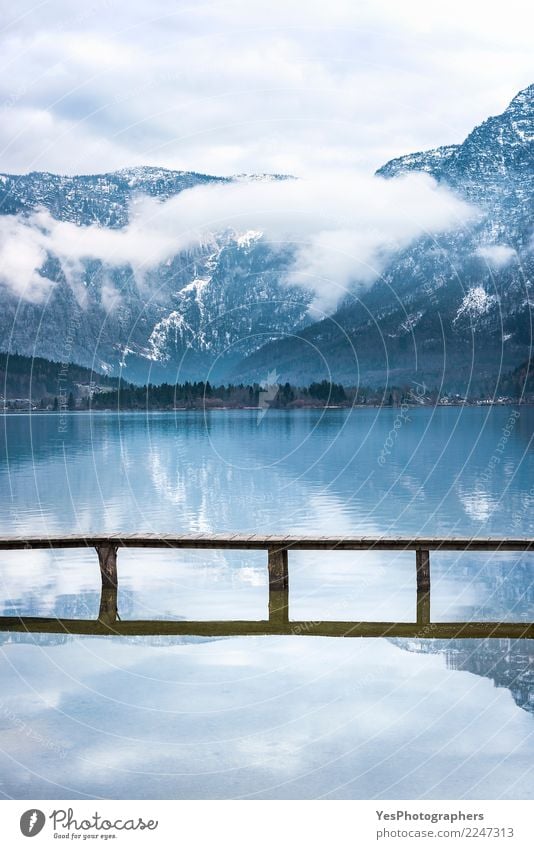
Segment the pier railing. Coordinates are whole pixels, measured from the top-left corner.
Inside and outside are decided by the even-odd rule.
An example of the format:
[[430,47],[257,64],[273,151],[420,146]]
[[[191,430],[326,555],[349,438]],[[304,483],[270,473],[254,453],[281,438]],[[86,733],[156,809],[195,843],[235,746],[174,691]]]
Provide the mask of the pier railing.
[[[336,636],[392,636],[451,639],[457,637],[534,638],[534,624],[527,622],[431,622],[430,611],[431,583],[430,556],[433,551],[462,551],[481,552],[534,551],[534,539],[528,538],[338,537],[324,536],[301,536],[224,534],[162,535],[131,534],[118,536],[90,536],[0,537],[0,550],[94,548],[98,556],[102,587],[99,614],[97,620],[65,619],[18,616],[0,617],[0,630],[48,633],[140,635],[178,635],[217,636],[265,634],[286,634]],[[185,549],[264,550],[267,554],[267,568],[269,584],[269,616],[267,620],[212,621],[120,620],[117,611],[118,584],[117,553],[120,548],[148,549]],[[290,620],[289,612],[289,552],[298,551],[414,551],[416,571],[416,622],[377,622],[303,621]]]

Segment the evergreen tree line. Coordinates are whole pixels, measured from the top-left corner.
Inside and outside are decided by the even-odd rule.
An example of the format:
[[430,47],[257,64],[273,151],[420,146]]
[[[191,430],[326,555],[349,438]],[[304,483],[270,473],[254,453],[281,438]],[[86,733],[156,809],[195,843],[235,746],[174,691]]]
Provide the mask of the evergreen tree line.
[[85,367],[70,363],[65,364],[48,360],[40,357],[28,357],[23,355],[0,352],[0,393],[9,398],[32,398],[38,400],[47,397],[54,397],[64,393],[72,392],[75,397],[77,392],[76,384],[82,384],[97,383],[101,386],[115,387],[119,381],[115,378],[110,378],[95,372]]
[[[296,386],[288,382],[267,387],[259,383],[214,385],[208,381],[187,381],[183,383],[139,386],[121,379],[106,377],[81,366],[57,363],[41,358],[32,358],[16,354],[0,353],[0,394],[9,399],[27,399],[42,409],[61,410],[90,409],[120,409],[124,410],[227,407],[269,407],[287,409],[309,406],[346,406],[365,404],[397,407],[404,404],[424,403],[431,404],[440,400],[444,393],[412,382],[403,386],[380,388],[363,387],[351,388],[326,380],[316,381],[305,387]],[[534,401],[534,366],[531,360],[513,370],[480,383],[471,400],[501,396],[513,400]]]
[[165,409],[184,408],[188,409],[225,406],[232,407],[257,407],[261,405],[280,409],[317,404],[321,406],[347,404],[351,399],[342,385],[325,381],[314,383],[307,387],[294,387],[289,382],[269,387],[265,387],[258,383],[250,384],[231,384],[214,386],[208,381],[186,382],[182,384],[167,384],[139,386],[121,381],[116,390],[100,392],[85,400],[85,407],[95,409]]

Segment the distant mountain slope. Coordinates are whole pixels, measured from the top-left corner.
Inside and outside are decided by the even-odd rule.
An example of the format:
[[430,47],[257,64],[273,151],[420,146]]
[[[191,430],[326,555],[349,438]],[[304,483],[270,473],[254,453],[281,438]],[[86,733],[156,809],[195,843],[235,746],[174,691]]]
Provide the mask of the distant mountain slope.
[[[55,283],[44,303],[21,300],[8,287],[0,286],[0,348],[59,361],[73,361],[138,383],[208,379],[222,382],[263,380],[274,370],[279,380],[303,384],[331,378],[349,385],[399,383],[414,380],[463,392],[503,370],[508,371],[528,360],[532,349],[534,160],[534,85],[517,94],[505,111],[476,127],[463,143],[396,158],[378,170],[378,177],[389,180],[413,171],[424,171],[480,209],[480,219],[441,235],[431,232],[395,255],[371,289],[348,296],[330,318],[314,323],[308,310],[313,294],[300,287],[286,285],[287,273],[294,260],[294,247],[272,249],[259,232],[244,229],[210,233],[192,249],[184,250],[138,277],[127,263],[109,268],[102,260],[83,259],[78,270],[83,298],[76,295],[57,256],[48,254],[41,272]],[[141,195],[165,201],[192,187],[241,181],[287,179],[280,175],[243,175],[227,178],[155,168],[133,168],[102,175],[68,177],[39,172],[21,176],[0,175],[0,214],[26,218],[43,207],[58,221],[119,231],[128,224],[131,209]]]
[[389,179],[411,171],[424,171],[472,202],[482,211],[481,219],[469,229],[463,229],[435,238],[432,232],[396,257],[376,284],[359,298],[348,298],[332,318],[303,329],[299,343],[294,338],[272,343],[251,355],[240,365],[238,374],[251,380],[275,365],[283,379],[308,380],[319,371],[330,371],[335,379],[350,383],[358,379],[381,384],[412,378],[463,389],[468,384],[528,359],[532,345],[534,188],[534,86],[530,86],[515,97],[503,114],[490,118],[472,132],[462,144],[404,156],[387,163],[376,174]]
[[102,226],[116,228],[124,226],[128,222],[129,201],[137,193],[165,200],[186,189],[210,183],[228,183],[230,179],[188,172],[183,172],[151,167],[124,168],[120,171],[99,175],[64,176],[43,172],[32,172],[26,175],[0,174],[0,213],[7,214],[33,211],[39,206],[46,207],[56,219],[83,225],[95,223]]
[[53,398],[65,393],[72,392],[79,394],[78,385],[82,384],[86,385],[95,384],[104,387],[112,387],[117,384],[117,380],[98,374],[91,370],[71,363],[65,364],[54,362],[38,357],[33,358],[15,354],[0,353],[0,396],[7,399],[13,399],[17,398],[39,400],[44,397],[49,396]]
[[[81,270],[84,302],[82,307],[55,256],[49,256],[42,271],[57,283],[44,304],[22,300],[5,288],[0,288],[0,348],[30,355],[36,353],[50,359],[74,361],[116,375],[122,370],[127,379],[141,383],[202,377],[211,369],[212,378],[222,377],[230,364],[235,363],[267,341],[308,321],[307,308],[311,297],[301,288],[289,288],[280,281],[291,258],[288,252],[273,252],[261,239],[261,232],[215,232],[195,248],[178,254],[155,268],[146,270],[141,284],[128,265],[111,269],[100,261],[86,259]],[[153,168],[135,168],[102,175],[68,177],[36,172],[24,176],[0,175],[0,214],[27,216],[43,207],[57,220],[84,226],[93,224],[112,229],[123,228],[128,222],[131,204],[141,195],[166,200],[193,186],[229,183],[233,181],[286,179],[276,175],[240,175],[232,179]],[[118,305],[110,308],[106,300],[110,288],[119,295]]]

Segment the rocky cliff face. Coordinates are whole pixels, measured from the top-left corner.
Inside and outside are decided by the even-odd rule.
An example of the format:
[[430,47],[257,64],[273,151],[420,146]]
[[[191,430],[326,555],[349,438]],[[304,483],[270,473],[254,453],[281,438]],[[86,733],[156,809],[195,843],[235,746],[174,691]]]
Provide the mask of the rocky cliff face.
[[529,357],[532,344],[534,192],[534,85],[517,94],[503,114],[488,119],[471,133],[463,143],[400,157],[389,162],[376,173],[387,180],[412,171],[424,171],[477,206],[481,217],[470,227],[436,237],[432,232],[395,258],[372,289],[358,298],[349,298],[333,317],[303,331],[304,342],[299,346],[292,342],[278,343],[252,355],[241,369],[248,376],[262,373],[267,362],[275,362],[283,375],[304,380],[313,375],[301,366],[303,350],[318,345],[335,378],[351,383],[361,380],[379,383],[418,379],[464,390],[467,385],[504,367],[516,365]]
[[[230,367],[280,333],[290,332],[305,320],[309,297],[301,288],[289,289],[279,281],[290,258],[279,252],[275,254],[261,239],[261,232],[227,232],[213,234],[192,250],[182,252],[146,273],[144,288],[128,266],[111,269],[99,261],[84,261],[82,278],[84,305],[71,288],[54,256],[49,256],[42,271],[56,283],[46,303],[31,303],[1,289],[0,338],[4,349],[28,355],[39,355],[56,360],[71,360],[114,375],[120,372],[133,382],[201,378],[209,371],[212,379],[222,378]],[[57,220],[84,226],[93,224],[117,230],[127,225],[131,208],[137,196],[150,196],[164,201],[193,186],[232,182],[228,179],[155,168],[137,168],[104,175],[69,177],[37,172],[24,176],[0,175],[0,211],[5,214],[29,214],[44,207]],[[112,309],[106,300],[110,285],[120,298]],[[274,179],[268,176],[250,177],[244,176],[235,179]]]
[[128,222],[129,203],[137,193],[165,200],[186,189],[210,183],[228,183],[228,179],[188,172],[180,172],[150,167],[141,167],[100,175],[65,176],[42,172],[32,172],[26,175],[0,174],[0,209],[3,214],[19,212],[31,212],[40,206],[48,209],[57,220],[72,222],[79,225],[98,224],[105,227],[120,228]]

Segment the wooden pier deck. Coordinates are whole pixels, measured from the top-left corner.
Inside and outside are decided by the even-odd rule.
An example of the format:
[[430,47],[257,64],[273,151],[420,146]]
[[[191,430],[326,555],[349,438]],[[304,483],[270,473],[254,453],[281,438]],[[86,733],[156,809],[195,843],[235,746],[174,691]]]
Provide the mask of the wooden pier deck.
[[[145,635],[185,635],[209,637],[270,634],[360,637],[466,638],[534,638],[534,624],[527,622],[432,622],[430,615],[431,576],[430,569],[430,551],[500,552],[534,550],[534,538],[454,537],[382,537],[252,535],[225,534],[166,535],[144,534],[114,535],[62,535],[42,537],[24,536],[0,537],[0,551],[14,550],[94,548],[98,556],[102,587],[99,614],[97,620],[63,619],[18,616],[0,617],[0,631],[134,636]],[[266,550],[269,582],[269,619],[260,621],[216,621],[120,620],[117,611],[118,585],[117,552],[122,548],[145,549],[193,549]],[[297,621],[290,619],[288,553],[299,550],[346,551],[414,551],[416,571],[416,621],[412,623],[379,622]]]
[[107,546],[113,545],[119,548],[182,548],[267,550],[271,548],[298,550],[390,550],[415,551],[419,549],[453,551],[467,550],[472,551],[511,551],[534,550],[534,538],[459,537],[363,536],[270,535],[229,533],[201,533],[180,535],[157,534],[89,535],[51,535],[43,537],[25,536],[0,537],[0,550],[60,548],[77,548]]

